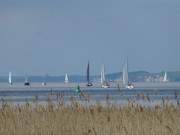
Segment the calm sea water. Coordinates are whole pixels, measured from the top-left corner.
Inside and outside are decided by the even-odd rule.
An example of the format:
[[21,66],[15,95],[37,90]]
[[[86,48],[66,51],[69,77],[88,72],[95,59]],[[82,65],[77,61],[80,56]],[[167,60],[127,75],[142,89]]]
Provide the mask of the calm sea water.
[[118,90],[117,88],[101,89],[103,88],[84,89],[79,93],[76,92],[74,88],[63,88],[59,89],[57,88],[55,89],[50,89],[42,90],[44,89],[32,90],[21,90],[5,91],[1,90],[0,92],[0,96],[1,102],[19,103],[34,102],[45,102],[49,101],[56,102],[61,102],[62,100],[66,103],[72,102],[72,100],[75,101],[79,101],[82,103],[91,103],[89,104],[100,103],[110,102],[113,104],[125,104],[129,102],[135,102],[139,104],[146,105],[163,104],[161,103],[167,102],[175,104],[178,104],[180,99],[180,89],[148,89],[142,90],[144,89],[123,90]]

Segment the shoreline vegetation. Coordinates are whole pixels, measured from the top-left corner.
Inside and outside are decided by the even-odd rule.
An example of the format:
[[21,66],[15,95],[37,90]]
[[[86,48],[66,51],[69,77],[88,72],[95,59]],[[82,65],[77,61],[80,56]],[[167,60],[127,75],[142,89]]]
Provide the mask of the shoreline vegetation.
[[78,102],[74,101],[69,105],[64,105],[64,101],[62,99],[59,103],[55,104],[49,99],[46,104],[42,105],[37,102],[31,103],[26,103],[22,105],[13,105],[9,103],[5,102],[1,102],[0,107],[0,135],[120,135],[118,134],[125,135],[180,135],[180,129],[179,127],[180,123],[180,105],[175,106],[171,104],[165,104],[161,106],[156,105],[152,107],[144,107],[135,103],[130,102],[125,106],[119,106],[111,104],[103,105],[98,104],[86,106],[83,105]]

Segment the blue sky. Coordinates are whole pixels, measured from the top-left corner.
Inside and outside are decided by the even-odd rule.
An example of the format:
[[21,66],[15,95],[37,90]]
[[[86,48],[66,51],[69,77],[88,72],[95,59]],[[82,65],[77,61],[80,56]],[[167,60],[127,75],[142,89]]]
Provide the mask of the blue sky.
[[179,60],[180,56],[180,37],[180,2],[177,0],[0,0],[0,7],[0,74],[2,75],[6,74],[10,71],[17,75],[26,73],[31,74],[47,74],[45,73],[62,75],[66,73],[73,74],[86,74],[86,69],[87,61],[90,60],[91,66],[91,73],[96,74],[100,73],[101,65],[105,64],[107,72],[117,72],[122,71],[123,60],[128,56],[129,60],[129,66],[131,71],[138,70],[146,70],[152,72],[157,72],[163,70],[180,70],[180,64]]

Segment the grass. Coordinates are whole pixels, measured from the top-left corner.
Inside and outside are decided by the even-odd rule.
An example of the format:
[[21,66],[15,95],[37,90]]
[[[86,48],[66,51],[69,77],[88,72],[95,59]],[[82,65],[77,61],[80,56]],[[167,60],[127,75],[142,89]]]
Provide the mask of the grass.
[[28,104],[19,106],[9,105],[5,103],[1,105],[0,112],[0,135],[180,135],[180,108],[172,105],[166,105],[162,107],[156,106],[152,108],[143,107],[136,105],[132,103],[124,107],[112,106],[114,105],[108,106],[95,105],[89,106],[83,106],[75,102],[71,105],[65,106],[61,104],[57,105],[53,105],[50,101],[47,105],[34,105]]

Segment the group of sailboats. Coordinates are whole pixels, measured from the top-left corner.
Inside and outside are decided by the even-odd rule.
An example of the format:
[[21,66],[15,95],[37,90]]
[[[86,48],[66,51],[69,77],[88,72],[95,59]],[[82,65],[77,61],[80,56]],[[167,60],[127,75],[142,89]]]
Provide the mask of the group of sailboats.
[[[101,73],[101,84],[103,88],[108,88],[109,86],[109,85],[105,78],[105,69],[104,65],[103,65]],[[87,69],[87,85],[88,87],[93,86],[92,82],[90,80],[90,64],[88,60]],[[30,83],[28,79],[28,78],[27,74],[25,77],[24,86],[30,86]],[[8,80],[9,84],[9,85],[13,85],[12,78],[12,72],[9,72],[9,82]],[[67,72],[65,75],[64,83],[67,83],[65,84],[69,83],[69,80]],[[43,83],[42,81],[42,86],[45,86],[46,84],[45,80]]]
[[[123,66],[122,79],[123,88],[129,89],[133,89],[134,87],[133,83],[129,82],[128,73],[128,59],[124,64]],[[103,88],[109,88],[110,86],[107,80],[106,81],[105,71],[105,67],[103,64],[101,71],[100,77],[101,77],[100,79],[102,89]],[[88,60],[87,69],[87,82],[86,86],[90,87],[94,85],[93,84],[90,79],[90,64]],[[9,72],[9,79],[8,81],[10,86],[14,85],[13,84],[12,77],[12,72]],[[25,79],[24,86],[30,86],[30,83],[26,74]],[[65,84],[69,83],[69,78],[67,72],[65,75],[64,83],[67,83]],[[166,71],[164,74],[164,76],[162,81],[164,82],[168,82],[167,73]],[[46,84],[45,80],[42,84],[44,87]]]
[[[134,87],[134,85],[133,84],[129,82],[128,77],[128,60],[127,60],[123,67],[123,72],[122,79],[124,88],[129,89],[133,89]],[[110,86],[107,80],[106,81],[105,72],[105,67],[103,64],[101,71],[101,78],[100,83],[101,81],[101,87],[104,88],[109,88]],[[87,70],[87,86],[91,86],[93,85],[90,81],[89,75],[90,65],[89,67],[89,63],[88,61]]]
[[[9,72],[8,82],[11,87],[13,85],[12,76],[12,72]],[[27,74],[25,77],[24,86],[30,86],[30,83],[28,79],[28,78]],[[67,73],[66,72],[65,79],[65,83],[69,83],[69,81]],[[45,86],[46,84],[46,83],[44,80],[42,83],[42,86]]]
[[[105,78],[105,69],[104,64],[101,71],[101,82],[102,88],[109,88],[109,85]],[[93,84],[90,79],[90,63],[88,60],[87,69],[86,76],[87,82],[86,86],[89,87],[93,86]],[[64,83],[65,81],[65,83],[69,83],[69,81],[67,73],[66,72],[65,79]]]
[[[9,75],[8,82],[11,87],[13,85],[12,76],[12,72],[9,72]],[[30,82],[28,80],[27,74],[25,78],[24,86],[30,86]]]
[[[105,73],[105,68],[103,64],[101,72],[101,84],[102,88],[109,88],[110,87],[107,81],[106,82]],[[89,87],[93,86],[93,85],[90,79],[90,64],[88,60],[87,69],[87,82],[86,86]]]
[[[9,72],[9,75],[8,82],[11,87],[13,85],[12,76],[12,72]],[[30,83],[28,79],[28,78],[27,74],[25,77],[24,86],[30,86]]]

